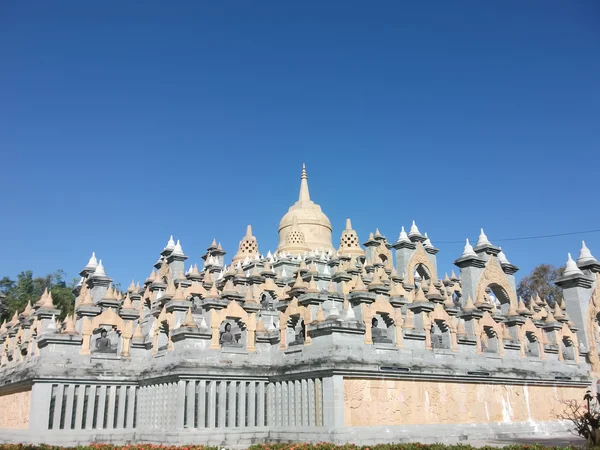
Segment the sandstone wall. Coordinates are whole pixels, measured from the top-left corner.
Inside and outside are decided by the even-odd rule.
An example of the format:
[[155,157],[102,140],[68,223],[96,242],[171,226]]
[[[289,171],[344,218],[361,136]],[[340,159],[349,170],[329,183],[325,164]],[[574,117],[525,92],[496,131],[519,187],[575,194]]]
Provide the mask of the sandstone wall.
[[586,389],[573,387],[476,384],[424,381],[386,380],[369,379],[344,379],[344,425],[349,426],[365,426],[415,424],[490,423],[506,423],[557,420],[557,416],[565,409],[564,401],[573,400],[581,402]]
[[0,429],[27,429],[29,425],[31,390],[0,396]]

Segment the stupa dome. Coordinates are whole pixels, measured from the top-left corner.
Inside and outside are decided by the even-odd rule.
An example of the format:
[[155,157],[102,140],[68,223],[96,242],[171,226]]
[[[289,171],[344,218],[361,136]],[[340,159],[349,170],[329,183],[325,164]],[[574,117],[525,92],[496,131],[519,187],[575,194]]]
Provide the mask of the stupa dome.
[[277,251],[289,251],[293,254],[296,249],[290,248],[286,238],[293,226],[304,234],[305,245],[311,250],[329,251],[330,250],[335,251],[332,242],[332,227],[329,219],[322,211],[319,205],[311,201],[309,192],[306,169],[303,164],[301,179],[301,183],[299,197],[297,202],[289,208],[288,212],[284,215],[280,222],[279,229],[279,243]]

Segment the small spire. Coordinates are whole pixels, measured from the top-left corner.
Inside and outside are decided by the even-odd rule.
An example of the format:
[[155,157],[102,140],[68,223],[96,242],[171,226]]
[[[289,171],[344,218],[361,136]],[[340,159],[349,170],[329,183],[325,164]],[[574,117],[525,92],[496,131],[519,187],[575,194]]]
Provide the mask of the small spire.
[[198,328],[197,324],[196,323],[193,318],[191,307],[187,310],[184,321],[183,326],[189,328]]
[[348,231],[348,230],[352,230],[352,227],[351,220],[352,219],[348,218],[346,220],[346,226],[345,230]]
[[173,255],[184,255],[181,244],[180,245],[180,240],[177,240],[177,241],[174,248],[172,252]]
[[136,289],[135,283],[133,279],[132,279],[131,283],[128,288],[127,291],[130,292],[134,292]]
[[212,248],[217,247],[217,243],[215,238],[214,238],[210,246],[210,248]]
[[477,256],[471,244],[470,243],[468,238],[467,238],[463,253],[461,256],[462,257],[473,256]]
[[595,257],[591,254],[591,252],[587,246],[586,247],[585,241],[582,241],[582,245],[577,263],[581,263],[591,261],[595,261]]
[[95,252],[93,252],[91,257],[88,262],[86,266],[88,268],[93,268],[97,267],[98,263],[95,254]]
[[417,302],[427,302],[429,301],[425,296],[423,291],[420,286],[419,286],[416,291],[414,301]]
[[306,168],[304,162],[302,168],[302,169],[300,190],[298,202],[308,202],[310,201],[310,197],[308,185]]
[[138,323],[138,324],[133,335],[133,338],[139,339],[143,339],[143,337],[144,337],[142,332],[141,323]]
[[463,309],[465,312],[474,311],[476,308],[470,295],[469,295],[465,304],[463,307]]
[[500,252],[498,254],[498,259],[501,264],[510,264],[510,263],[507,258],[503,251],[500,248]]
[[484,232],[483,228],[480,229],[480,234],[476,246],[489,245],[491,245],[491,243],[488,239],[488,238]]
[[175,241],[174,243],[173,235],[171,235],[166,246],[165,246],[164,250],[173,250],[175,246]]
[[127,293],[122,305],[122,309],[127,310],[135,309],[133,307],[133,305],[129,295],[129,292]]
[[308,286],[308,288],[307,292],[310,293],[316,293],[318,294],[320,292],[314,279],[315,278],[311,276]]
[[414,220],[413,219],[410,231],[408,235],[411,236],[421,236],[421,234]]
[[428,236],[426,231],[424,236],[425,236],[426,239],[425,240],[423,243],[423,246],[429,248],[433,248],[433,246],[431,242],[429,237]]
[[79,306],[93,306],[93,300],[89,290],[88,290],[85,295],[82,302]]
[[74,317],[68,315],[65,319],[65,327],[63,331],[62,329],[62,334],[73,335],[79,334],[78,333],[75,326],[75,324]]
[[106,277],[106,273],[102,263],[102,260],[99,260],[98,264],[93,274],[93,276],[98,277]]
[[565,276],[578,274],[576,275],[583,275],[583,273],[577,266],[575,262],[572,258],[570,253],[568,253],[568,257],[565,270],[563,274]]
[[401,228],[400,236],[399,234],[398,242],[410,242],[410,239],[409,239],[404,227],[403,225]]
[[253,236],[252,231],[252,227],[251,225],[247,225],[247,228],[245,237],[247,238],[251,238]]

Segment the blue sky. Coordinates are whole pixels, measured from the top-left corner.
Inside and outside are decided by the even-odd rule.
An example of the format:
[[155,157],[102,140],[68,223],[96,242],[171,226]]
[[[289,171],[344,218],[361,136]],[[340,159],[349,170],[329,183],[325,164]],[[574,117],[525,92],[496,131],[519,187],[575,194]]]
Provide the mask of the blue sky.
[[[311,194],[331,219],[336,245],[346,217],[351,217],[362,241],[377,227],[391,240],[396,240],[401,225],[409,226],[413,218],[439,248],[439,272],[449,271],[463,244],[441,242],[475,239],[483,226],[490,240],[600,228],[598,193],[600,166],[600,9],[597,1],[533,1],[329,2],[152,2],[4,2],[0,10],[0,188],[2,193],[0,277],[29,269],[40,275],[61,268],[74,277],[95,250],[113,279],[127,286],[132,277],[143,282],[171,233],[180,240],[193,263],[216,237],[232,257],[248,223],[252,224],[262,252],[276,248],[278,221],[297,198],[301,163],[307,162]],[[577,254],[582,236],[600,258],[600,232],[587,235],[500,243],[522,277],[538,263],[564,264],[568,250]]]

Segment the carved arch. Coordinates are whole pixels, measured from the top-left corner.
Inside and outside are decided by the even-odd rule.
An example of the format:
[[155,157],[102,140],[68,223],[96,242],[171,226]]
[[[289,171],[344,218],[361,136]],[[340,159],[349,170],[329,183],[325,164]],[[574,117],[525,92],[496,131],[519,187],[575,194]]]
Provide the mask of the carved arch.
[[81,333],[83,338],[82,347],[80,353],[83,355],[89,355],[91,352],[90,346],[91,336],[94,330],[103,325],[109,325],[114,326],[121,332],[122,344],[121,356],[129,357],[129,353],[130,341],[133,334],[133,321],[125,321],[111,308],[107,308],[102,313],[91,320],[87,317],[83,317],[82,329]]
[[504,292],[510,303],[510,307],[517,308],[517,301],[516,294],[512,288],[505,273],[498,262],[496,257],[490,256],[485,268],[478,282],[475,294],[476,295],[475,300],[479,299],[484,297],[487,288],[493,285],[500,287]]
[[411,256],[407,265],[407,271],[406,275],[408,284],[414,284],[414,273],[418,264],[420,264],[426,267],[429,272],[431,280],[436,280],[438,279],[436,270],[422,244],[419,242],[414,253]]
[[253,352],[256,351],[255,340],[256,324],[257,326],[256,313],[248,313],[235,301],[231,301],[226,308],[220,310],[210,309],[211,317],[211,324],[212,336],[210,348],[213,349],[220,349],[221,347],[219,340],[219,332],[222,322],[229,318],[233,318],[241,320],[246,325],[248,333],[246,347],[247,351]]
[[310,308],[299,305],[297,298],[293,298],[290,302],[285,311],[279,313],[280,343],[280,348],[283,349],[287,348],[287,324],[289,319],[293,316],[298,316],[304,320],[305,328],[304,345],[311,345],[311,339],[308,333],[307,325],[312,322],[312,316]]
[[539,350],[540,359],[545,359],[545,355],[543,343],[544,341],[543,336],[543,332],[540,328],[536,327],[532,320],[529,318],[527,318],[524,324],[519,327],[517,336],[521,344],[521,356],[525,357],[525,352],[526,340],[528,340],[527,333],[529,332],[535,336],[539,346],[540,352]]
[[371,345],[373,344],[372,335],[372,318],[377,314],[386,314],[394,321],[395,331],[395,343],[396,347],[403,348],[403,343],[402,326],[403,322],[401,309],[396,309],[389,303],[389,299],[383,295],[379,295],[371,305],[362,304],[362,312],[363,322],[365,326],[365,344]]
[[[574,356],[575,363],[579,363],[579,345],[578,341],[577,334],[570,329],[566,323],[564,323],[560,331],[561,337],[560,335],[561,341],[565,339],[570,340],[572,344],[573,348]],[[564,360],[564,356],[562,354],[562,348],[563,347],[559,346],[560,351],[560,355]]]
[[458,349],[458,345],[456,333],[457,333],[457,327],[456,323],[443,307],[440,303],[436,303],[433,311],[429,315],[431,322],[438,321],[444,322],[449,329],[451,340],[451,350],[457,353]]
[[485,332],[487,336],[486,328],[492,329],[496,336],[498,344],[498,354],[503,356],[504,352],[504,347],[502,339],[502,328],[501,324],[495,321],[490,314],[486,311],[483,315],[478,321],[478,331],[477,336],[478,342],[477,344],[479,353],[482,351],[481,346],[481,340]]

